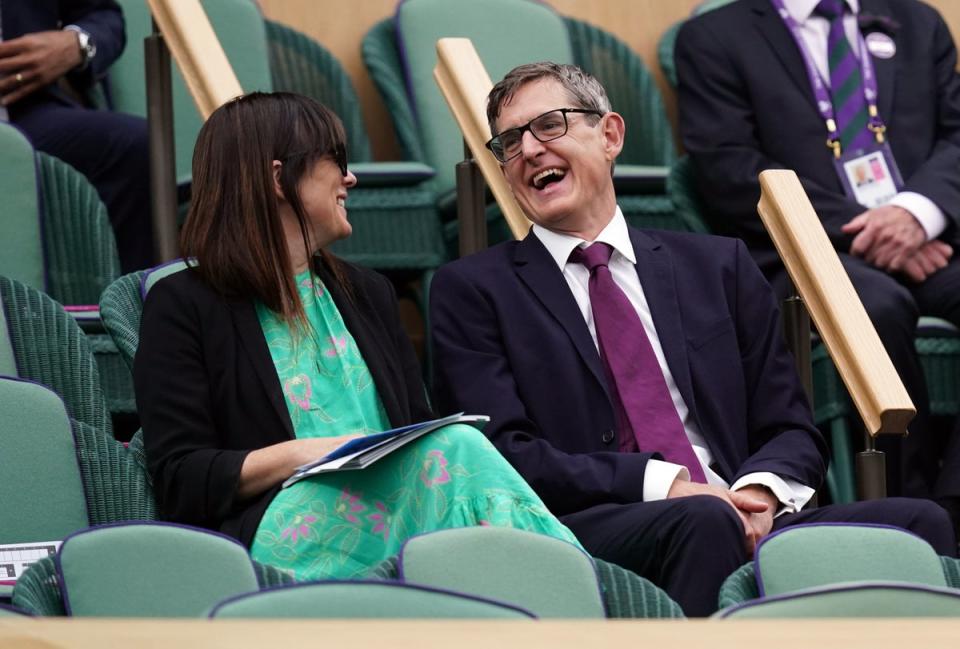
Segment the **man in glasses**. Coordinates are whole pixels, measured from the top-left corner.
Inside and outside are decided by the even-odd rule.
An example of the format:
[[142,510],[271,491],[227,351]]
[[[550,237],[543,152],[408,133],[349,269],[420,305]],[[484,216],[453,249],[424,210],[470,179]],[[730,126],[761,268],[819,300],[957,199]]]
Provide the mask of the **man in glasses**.
[[593,555],[635,571],[664,587],[691,616],[713,612],[722,580],[750,557],[757,541],[772,530],[802,521],[880,521],[908,528],[927,539],[941,554],[956,554],[956,542],[946,513],[932,502],[891,500],[809,510],[804,507],[824,478],[826,453],[782,338],[775,298],[741,242],[733,239],[632,229],[626,225],[614,192],[611,170],[624,142],[625,120],[612,110],[601,84],[576,67],[542,62],[514,68],[489,94],[488,118],[493,136],[489,144],[517,201],[535,226],[523,241],[505,243],[441,268],[432,283],[431,300],[437,405],[441,411],[468,411],[491,415],[485,433]]

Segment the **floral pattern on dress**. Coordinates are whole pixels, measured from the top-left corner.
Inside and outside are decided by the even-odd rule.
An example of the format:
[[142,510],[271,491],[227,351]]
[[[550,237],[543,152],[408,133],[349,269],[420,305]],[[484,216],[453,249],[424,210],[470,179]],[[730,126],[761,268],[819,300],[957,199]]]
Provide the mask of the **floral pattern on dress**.
[[[368,469],[322,474],[298,482],[275,495],[260,523],[250,553],[255,560],[278,567],[299,579],[352,578],[365,575],[371,567],[396,554],[409,536],[440,529],[478,525],[508,526],[543,533],[577,544],[571,532],[552,516],[537,496],[478,429],[455,424],[430,433],[386,457]],[[369,370],[330,295],[319,279],[306,273],[295,278],[311,329],[294,334],[282,320],[258,303],[257,313],[286,398],[288,412],[297,438],[374,433],[391,428]]]

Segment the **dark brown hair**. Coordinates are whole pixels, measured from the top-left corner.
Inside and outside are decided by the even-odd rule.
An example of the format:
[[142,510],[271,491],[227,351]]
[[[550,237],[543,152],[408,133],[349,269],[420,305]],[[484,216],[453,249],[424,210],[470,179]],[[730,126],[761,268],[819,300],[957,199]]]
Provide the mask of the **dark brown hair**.
[[[290,256],[280,219],[274,185],[273,160],[280,160],[279,185],[297,217],[308,258],[311,250],[307,218],[298,190],[299,182],[319,159],[332,158],[346,170],[345,133],[337,115],[315,100],[292,93],[253,93],[234,99],[213,112],[200,131],[193,155],[192,202],[179,240],[183,258],[196,258],[196,272],[222,295],[258,300],[291,324],[307,322],[290,267]],[[316,262],[324,264],[349,293],[340,263],[329,253],[320,249]]]

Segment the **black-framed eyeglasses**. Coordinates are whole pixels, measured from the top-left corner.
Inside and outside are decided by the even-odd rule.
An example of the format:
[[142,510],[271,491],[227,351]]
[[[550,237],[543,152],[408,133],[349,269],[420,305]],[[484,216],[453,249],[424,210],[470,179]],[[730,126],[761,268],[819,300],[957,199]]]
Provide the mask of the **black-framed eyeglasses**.
[[564,136],[568,131],[567,113],[589,114],[602,116],[601,112],[592,109],[570,108],[561,108],[546,112],[534,118],[524,125],[506,130],[491,138],[485,145],[502,164],[521,154],[523,135],[528,130],[539,142],[548,142]]

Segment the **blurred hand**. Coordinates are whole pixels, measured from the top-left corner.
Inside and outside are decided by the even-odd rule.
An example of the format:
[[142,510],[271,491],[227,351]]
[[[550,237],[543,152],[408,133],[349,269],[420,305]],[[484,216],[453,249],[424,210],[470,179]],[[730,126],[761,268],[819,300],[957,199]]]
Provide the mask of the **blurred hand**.
[[0,104],[10,105],[39,89],[56,81],[72,69],[82,63],[83,59],[79,46],[78,36],[73,30],[36,32],[13,39],[0,42]]
[[776,501],[771,505],[766,494],[772,495],[765,488],[749,486],[737,491],[731,491],[722,487],[677,479],[671,486],[667,495],[668,499],[699,495],[709,495],[719,498],[727,503],[739,516],[743,525],[745,534],[744,543],[748,555],[752,556],[756,543],[763,534],[757,535],[762,527],[762,519],[754,519],[753,516],[760,516],[769,511],[770,527],[772,527],[772,516]]
[[850,250],[850,254],[860,257],[877,267],[892,272],[902,271],[906,261],[926,242],[926,234],[921,225],[911,213],[899,206],[886,205],[867,210],[854,218],[842,227],[843,233],[855,235]]
[[767,506],[764,511],[748,513],[745,525],[745,531],[748,551],[748,555],[752,557],[758,542],[771,531],[773,524],[773,517],[779,505],[779,501],[768,488],[758,485],[747,485],[734,492],[758,501],[764,501]]
[[952,256],[953,250],[949,244],[935,239],[928,242],[922,246],[911,256],[906,259],[902,266],[902,272],[909,280],[919,283],[942,268],[946,266]]

